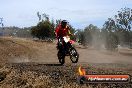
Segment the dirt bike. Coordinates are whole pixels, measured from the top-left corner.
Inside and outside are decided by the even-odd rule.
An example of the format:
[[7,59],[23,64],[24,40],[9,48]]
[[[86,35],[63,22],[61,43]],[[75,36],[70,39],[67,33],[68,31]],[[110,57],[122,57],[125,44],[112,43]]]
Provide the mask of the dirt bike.
[[77,51],[73,46],[73,41],[72,39],[71,41],[69,36],[63,36],[65,37],[58,38],[58,48],[57,46],[58,50],[58,55],[57,53],[58,59],[62,66],[65,62],[65,56],[70,56],[70,58],[72,62],[73,63],[77,63],[79,58],[79,55]]

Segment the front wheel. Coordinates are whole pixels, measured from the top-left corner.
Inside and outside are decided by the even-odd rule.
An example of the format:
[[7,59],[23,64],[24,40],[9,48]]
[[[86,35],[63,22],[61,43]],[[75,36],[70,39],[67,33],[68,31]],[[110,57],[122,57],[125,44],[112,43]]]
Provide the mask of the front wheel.
[[65,56],[62,52],[58,51],[58,55],[57,53],[58,59],[62,66],[65,62]]
[[79,54],[78,53],[74,47],[73,46],[70,50],[70,58],[72,62],[73,63],[77,63],[79,58]]

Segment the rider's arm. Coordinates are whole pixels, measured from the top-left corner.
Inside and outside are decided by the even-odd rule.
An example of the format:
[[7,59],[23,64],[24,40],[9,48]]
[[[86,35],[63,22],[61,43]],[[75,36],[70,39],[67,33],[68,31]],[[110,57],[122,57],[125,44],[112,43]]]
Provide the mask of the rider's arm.
[[69,30],[68,29],[68,34],[71,35],[72,35],[71,31]]
[[67,28],[68,34],[68,35],[72,35],[71,30],[70,32],[70,27],[69,26],[65,27]]
[[68,34],[69,36],[73,36],[73,34],[71,32],[70,28],[68,28]]

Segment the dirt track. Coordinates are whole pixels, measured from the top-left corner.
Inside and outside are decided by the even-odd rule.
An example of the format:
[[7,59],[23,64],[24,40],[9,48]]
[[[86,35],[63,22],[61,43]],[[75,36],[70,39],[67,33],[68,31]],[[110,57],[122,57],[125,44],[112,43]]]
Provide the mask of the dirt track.
[[40,42],[40,41],[36,42],[28,39],[12,38],[2,38],[0,44],[0,51],[1,56],[0,58],[2,63],[7,63],[1,67],[0,72],[0,80],[3,76],[4,80],[0,81],[0,88],[17,88],[15,87],[22,88],[52,88],[69,88],[67,87],[73,88],[77,87],[78,88],[105,88],[114,88],[112,87],[118,88],[122,88],[120,87],[127,88],[132,88],[132,83],[122,84],[87,84],[81,85],[77,83],[78,71],[79,66],[81,66],[86,69],[86,73],[89,74],[128,74],[132,75],[132,50],[128,49],[121,49],[117,52],[110,52],[103,50],[96,50],[92,48],[85,49],[84,47],[76,45],[76,49],[78,50],[80,56],[79,61],[79,63],[73,65],[68,57],[66,59],[66,63],[64,66],[60,66],[58,62],[56,54],[57,54],[56,46],[55,43]]
[[[3,51],[9,55],[6,56],[9,56],[8,61],[11,62],[41,62],[45,62],[54,63],[52,62],[58,63],[57,54],[56,45],[55,41],[54,43],[42,42],[39,41],[37,42],[27,39],[13,38],[4,38],[5,44],[3,44],[5,50]],[[76,48],[80,56],[79,61],[80,63],[84,62],[93,63],[132,63],[132,50],[130,49],[119,49],[118,52],[111,52],[104,50],[98,50],[91,48],[87,48],[87,49],[81,46],[77,45]],[[69,63],[71,63],[69,57],[67,57],[66,60]]]

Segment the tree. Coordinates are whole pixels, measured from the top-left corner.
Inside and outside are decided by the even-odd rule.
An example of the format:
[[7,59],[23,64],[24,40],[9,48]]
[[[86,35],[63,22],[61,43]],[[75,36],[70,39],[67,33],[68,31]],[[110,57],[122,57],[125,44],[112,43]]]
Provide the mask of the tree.
[[85,43],[89,45],[91,45],[95,47],[98,47],[100,44],[100,29],[98,27],[91,24],[89,26],[85,27],[84,31],[85,39]]
[[78,31],[77,29],[75,34],[77,42],[83,44],[81,45],[85,45],[85,40],[84,31],[82,29],[78,29]]
[[[43,16],[43,18],[41,17],[40,21],[41,20],[38,24],[36,24],[38,25],[31,28],[31,34],[34,36],[32,37],[36,37],[40,39],[53,38],[54,36],[54,31],[55,25],[53,19],[50,23],[48,15],[44,14],[40,15]],[[38,18],[40,16],[38,12]]]
[[102,32],[105,32],[105,36],[103,37],[108,38],[104,40],[106,40],[106,47],[116,48],[118,44],[122,45],[126,44],[124,45],[131,45],[132,41],[132,36],[131,32],[132,26],[132,9],[128,8],[122,8],[120,12],[119,10],[117,16],[116,14],[114,18],[108,18],[108,19],[103,26],[103,28]]
[[115,20],[117,27],[121,30],[123,30],[130,31],[130,30],[132,27],[132,9],[128,8],[121,8],[121,10],[120,12],[119,10],[117,15],[115,15]]
[[118,37],[116,33],[116,26],[115,22],[112,18],[108,18],[108,22],[107,20],[103,26],[102,33],[105,35],[101,35],[104,37],[105,41],[105,45],[106,49],[111,50],[112,50],[112,51],[116,49],[118,44]]
[[128,43],[126,44],[131,44],[132,40],[130,39],[132,39],[131,35],[132,23],[132,9],[128,8],[122,8],[120,12],[119,10],[117,15],[115,15],[115,21],[117,29],[118,33],[117,31],[119,38],[121,44]]

